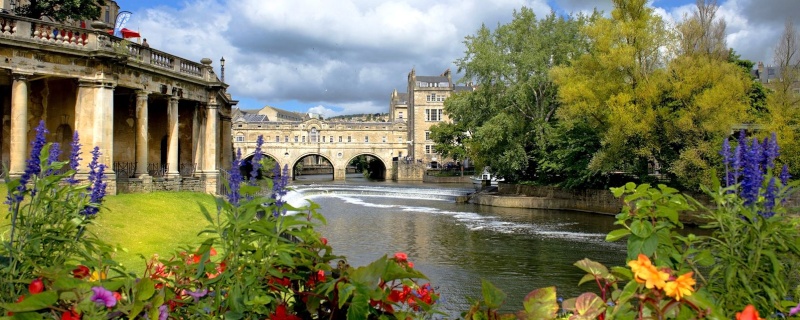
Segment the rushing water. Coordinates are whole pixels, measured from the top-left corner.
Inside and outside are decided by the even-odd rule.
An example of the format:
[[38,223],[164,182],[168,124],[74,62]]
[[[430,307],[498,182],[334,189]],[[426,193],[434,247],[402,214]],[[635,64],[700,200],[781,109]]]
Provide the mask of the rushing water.
[[608,243],[604,241],[605,234],[613,228],[614,217],[609,216],[569,211],[504,208],[455,203],[455,196],[473,192],[472,185],[431,185],[427,184],[405,185],[388,182],[376,183],[361,181],[354,185],[351,178],[347,183],[295,181],[294,203],[302,198],[311,200],[321,205],[321,212],[329,223],[316,229],[326,237],[334,249],[334,254],[346,256],[352,266],[363,266],[384,255],[392,255],[397,251],[406,252],[416,268],[426,274],[444,299],[441,308],[453,317],[468,309],[467,296],[479,298],[481,293],[481,279],[487,279],[509,295],[503,311],[521,310],[523,297],[534,288],[556,285],[560,297],[572,297],[594,288],[590,283],[578,288],[577,284],[584,273],[571,264],[586,257],[610,265],[624,265],[625,248],[623,243]]

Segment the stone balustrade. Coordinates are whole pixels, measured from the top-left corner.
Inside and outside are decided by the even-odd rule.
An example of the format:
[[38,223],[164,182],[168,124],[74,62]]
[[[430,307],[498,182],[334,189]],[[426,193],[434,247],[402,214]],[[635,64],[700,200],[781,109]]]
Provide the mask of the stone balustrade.
[[11,39],[30,44],[56,48],[79,50],[84,52],[88,51],[96,55],[127,56],[130,63],[153,67],[200,80],[212,81],[216,78],[211,67],[157,50],[139,45],[108,34],[107,30],[102,30],[69,26],[61,24],[7,14],[0,14],[0,38]]

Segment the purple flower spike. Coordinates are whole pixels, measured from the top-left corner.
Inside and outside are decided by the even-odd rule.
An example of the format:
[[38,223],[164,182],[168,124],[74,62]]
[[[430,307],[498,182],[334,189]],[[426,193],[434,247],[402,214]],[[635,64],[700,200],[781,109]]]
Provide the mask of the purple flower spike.
[[[56,142],[55,142],[51,144],[47,161],[47,167],[51,166],[54,162],[57,162],[59,157],[61,153],[60,144]],[[49,168],[45,174],[45,176],[49,176],[53,173],[53,169]]]
[[725,167],[725,172],[726,186],[730,186],[734,184],[733,179],[733,175],[730,167],[733,161],[731,152],[730,145],[726,137],[723,141],[722,150],[719,152],[722,157],[723,163]]
[[747,149],[745,156],[745,160],[743,164],[744,168],[744,172],[742,182],[742,187],[741,196],[745,201],[745,205],[751,205],[757,202],[763,179],[763,172],[761,171],[762,149],[760,144],[757,139],[754,139],[751,145]]
[[790,309],[789,315],[790,317],[796,314],[800,313],[800,302],[798,305]]
[[112,292],[100,286],[96,286],[91,289],[94,293],[92,297],[91,296],[91,301],[96,303],[98,305],[104,305],[109,308],[114,307],[117,302],[115,297],[114,297]]
[[264,141],[263,135],[259,135],[256,141],[256,147],[252,161],[251,159],[252,170],[250,173],[250,182],[249,180],[250,185],[255,185],[255,181],[259,175],[261,167],[261,161],[263,158],[262,148]]
[[[77,172],[79,168],[80,161],[83,160],[80,156],[81,154],[81,145],[79,141],[79,135],[76,130],[73,135],[73,140],[71,144],[71,150],[69,164],[70,170]],[[65,180],[70,184],[73,185],[77,183],[77,181],[75,178],[75,172],[70,177]]]
[[238,207],[240,199],[241,199],[240,186],[243,179],[242,177],[240,168],[242,163],[241,156],[241,150],[237,149],[236,157],[233,162],[231,168],[229,172],[229,183],[228,202],[237,207]]
[[785,186],[789,183],[789,178],[790,180],[791,176],[788,169],[788,165],[784,164],[781,172],[779,176],[780,180],[782,185]]
[[777,189],[775,179],[776,178],[772,177],[769,182],[765,191],[764,198],[765,196],[764,206],[764,210],[758,213],[765,218],[770,218],[775,214],[774,211]]
[[89,216],[93,215],[99,212],[99,207],[106,192],[107,183],[103,182],[105,166],[104,164],[99,164],[98,161],[100,154],[99,147],[96,146],[91,153],[92,155],[92,159],[89,165],[89,169],[90,169],[88,177],[90,184],[88,191],[90,191],[90,204],[85,207],[82,214]]
[[273,210],[273,216],[277,217],[282,214],[285,214],[286,210],[282,209],[285,202],[282,198],[287,194],[288,176],[288,163],[284,168],[282,173],[281,168],[277,162],[273,171],[273,188],[271,197],[275,200],[275,207]]
[[773,169],[775,165],[774,161],[779,155],[779,150],[775,133],[773,133],[769,138],[765,138],[763,144],[762,143],[763,151],[762,166],[765,171],[769,169]]
[[198,303],[200,298],[204,297],[208,292],[208,289],[204,288],[205,289],[199,289],[195,291],[188,291],[187,289],[186,294],[194,298],[194,303]]
[[168,309],[167,305],[162,305],[158,308],[159,312],[159,320],[167,320],[169,315]]

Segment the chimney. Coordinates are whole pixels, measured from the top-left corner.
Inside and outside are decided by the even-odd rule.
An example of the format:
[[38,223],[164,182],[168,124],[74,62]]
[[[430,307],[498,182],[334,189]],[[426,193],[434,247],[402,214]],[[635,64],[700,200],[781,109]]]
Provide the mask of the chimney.
[[766,76],[764,73],[764,66],[763,62],[759,61],[757,67],[757,72],[759,80],[759,81],[764,82]]

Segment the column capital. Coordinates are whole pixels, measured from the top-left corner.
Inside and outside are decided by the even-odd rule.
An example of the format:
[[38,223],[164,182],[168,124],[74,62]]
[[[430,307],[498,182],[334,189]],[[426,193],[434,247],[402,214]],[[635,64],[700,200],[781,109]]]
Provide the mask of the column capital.
[[206,103],[206,108],[209,109],[217,109],[219,108],[219,104],[217,103],[208,103],[207,105]]
[[79,87],[102,88],[107,88],[112,89],[116,87],[116,83],[115,83],[111,81],[107,81],[95,79],[78,79],[78,85]]
[[180,97],[172,95],[168,97],[170,98],[169,99],[170,103],[174,102],[178,102],[179,99],[180,101]]
[[135,95],[136,93],[137,98],[141,98],[142,97],[147,98],[151,92],[143,90],[135,90]]
[[33,76],[33,73],[32,73],[12,72],[11,75],[13,80],[16,81],[26,81],[31,77]]

